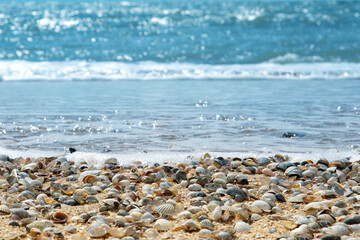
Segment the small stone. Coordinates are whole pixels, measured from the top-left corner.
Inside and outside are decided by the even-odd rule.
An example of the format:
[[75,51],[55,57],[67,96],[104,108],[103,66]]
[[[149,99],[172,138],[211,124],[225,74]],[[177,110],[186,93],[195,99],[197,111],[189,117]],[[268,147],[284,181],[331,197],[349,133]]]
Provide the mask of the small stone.
[[232,238],[230,234],[226,232],[222,231],[220,231],[217,235],[217,239],[220,240],[232,240]]
[[257,221],[263,218],[262,217],[262,216],[258,214],[255,213],[251,215],[250,219],[253,221]]
[[360,215],[353,215],[348,217],[342,222],[349,225],[356,224],[360,224]]
[[276,233],[278,231],[275,229],[271,229],[270,228],[269,233]]
[[350,197],[348,198],[344,201],[348,204],[353,204],[357,202],[358,201],[356,197]]

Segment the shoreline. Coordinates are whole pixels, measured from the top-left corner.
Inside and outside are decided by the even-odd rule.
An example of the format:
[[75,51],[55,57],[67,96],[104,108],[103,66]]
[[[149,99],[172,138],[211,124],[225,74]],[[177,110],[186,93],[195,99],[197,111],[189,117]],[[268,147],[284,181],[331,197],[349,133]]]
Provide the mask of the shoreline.
[[66,157],[34,158],[11,158],[0,154],[0,196],[1,200],[0,213],[0,239],[88,239],[92,238],[137,239],[286,239],[360,239],[360,189],[358,185],[360,181],[360,158],[350,161],[346,158],[331,162],[325,159],[304,161],[295,163],[287,161],[283,155],[256,158],[232,158],[212,157],[209,153],[189,163],[167,163],[153,164],[136,161],[126,166],[119,164],[117,159],[111,158],[104,161],[104,166],[100,169],[92,168],[86,163],[76,163]]

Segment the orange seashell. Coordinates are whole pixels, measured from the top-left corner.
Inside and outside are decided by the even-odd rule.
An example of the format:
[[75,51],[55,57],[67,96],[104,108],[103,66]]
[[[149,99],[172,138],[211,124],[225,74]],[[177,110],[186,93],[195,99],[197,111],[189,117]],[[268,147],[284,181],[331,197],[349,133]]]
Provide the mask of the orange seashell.
[[67,184],[64,184],[60,186],[61,191],[65,194],[68,195],[69,195],[73,194],[75,190],[71,185]]
[[98,178],[96,176],[92,175],[87,175],[83,178],[83,182],[86,183],[92,184],[96,182],[97,180],[98,182]]
[[65,223],[68,219],[68,215],[62,212],[56,212],[52,214],[51,220],[55,223]]

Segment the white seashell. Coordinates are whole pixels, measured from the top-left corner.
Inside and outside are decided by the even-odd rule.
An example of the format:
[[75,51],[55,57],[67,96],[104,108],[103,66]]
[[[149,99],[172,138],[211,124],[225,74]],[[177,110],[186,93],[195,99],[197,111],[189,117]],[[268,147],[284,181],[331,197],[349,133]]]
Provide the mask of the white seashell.
[[107,234],[110,228],[109,226],[105,224],[93,223],[92,226],[91,224],[87,230],[89,236],[94,238],[103,237]]
[[113,228],[108,231],[108,232],[110,236],[119,238],[123,238],[125,236],[125,232],[124,228]]
[[[261,200],[257,200],[253,202],[251,206],[262,210],[264,212],[270,212],[271,210],[271,206],[266,202]],[[255,213],[257,213],[256,211]]]
[[163,215],[174,215],[175,213],[175,206],[172,204],[170,204],[166,203],[168,204],[163,204],[156,207],[154,210],[159,213]]
[[224,211],[222,215],[222,221],[226,221],[230,218],[230,214],[229,211]]
[[155,239],[159,238],[160,234],[155,230],[151,229],[147,229],[144,234],[145,234],[145,236],[149,239]]
[[159,231],[167,231],[173,228],[174,228],[174,224],[171,222],[167,220],[164,219],[160,219],[156,221],[154,225],[154,228]]
[[135,211],[131,211],[130,214],[133,218],[135,221],[139,221],[141,219],[142,215],[142,213],[140,211],[136,210]]
[[246,223],[241,221],[240,221],[236,222],[236,223],[234,227],[234,230],[237,232],[250,232],[250,229],[249,224]]
[[183,218],[185,218],[190,219],[192,214],[190,214],[192,213],[188,211],[184,211],[180,213],[179,213],[178,217]]
[[213,219],[216,221],[220,220],[222,217],[222,212],[221,207],[218,206],[218,208],[217,206],[213,212]]
[[199,232],[198,237],[199,235],[199,239],[211,239],[212,231],[211,231],[207,229],[201,229]]

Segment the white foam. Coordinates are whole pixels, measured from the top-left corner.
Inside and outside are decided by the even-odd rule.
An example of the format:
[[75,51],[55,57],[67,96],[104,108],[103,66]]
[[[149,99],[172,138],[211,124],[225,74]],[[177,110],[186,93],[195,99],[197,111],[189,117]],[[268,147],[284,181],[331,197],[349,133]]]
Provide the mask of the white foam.
[[300,63],[288,64],[270,63],[252,64],[215,65],[180,63],[167,63],[145,62],[130,63],[116,62],[94,62],[78,61],[56,62],[34,62],[13,60],[15,61],[0,61],[0,77],[3,81],[30,80],[159,80],[182,79],[233,79],[237,80],[246,79],[289,79],[293,80],[316,79],[360,79],[360,63]]
[[[86,152],[82,152],[78,151],[71,154],[63,152],[54,152],[35,150],[21,151],[5,149],[0,147],[0,154],[8,155],[10,158],[21,157],[30,157],[34,158],[41,157],[62,156],[66,156],[68,160],[74,161],[78,165],[85,162],[94,168],[101,168],[103,165],[105,160],[109,158],[116,158],[121,165],[128,165],[136,161],[140,161],[145,164],[162,163],[166,162],[185,163],[189,163],[194,160],[195,161],[200,160],[198,159],[206,153],[204,152],[191,153],[181,152],[165,152],[143,153],[108,153]],[[265,153],[258,152],[253,153],[235,152],[208,152],[214,157],[240,157],[238,158],[253,157],[257,158],[262,157],[268,157],[273,156],[278,153],[288,156],[290,161],[295,161],[299,162],[305,160],[311,160],[316,161],[322,158],[332,161],[344,158],[349,157],[351,161],[360,161],[360,152],[354,151],[341,152],[329,149],[330,150],[318,150],[311,152],[291,153],[273,152],[269,151]]]

